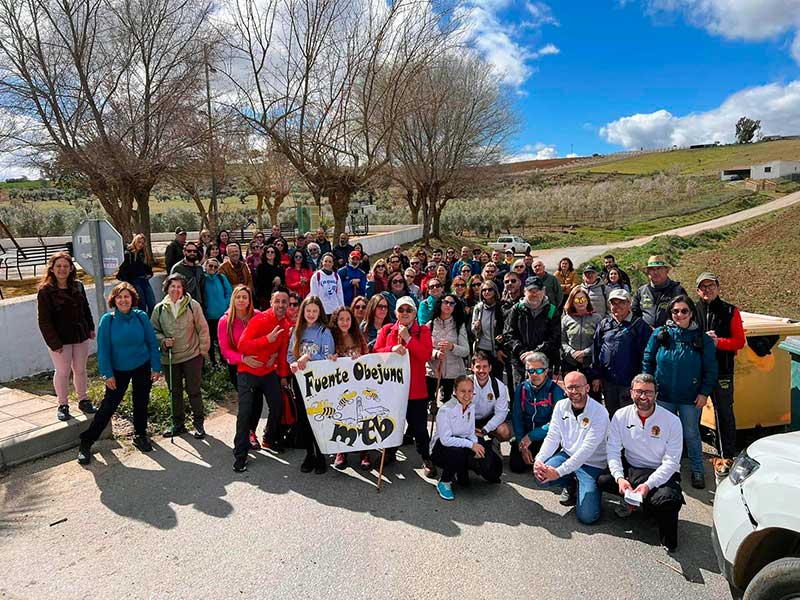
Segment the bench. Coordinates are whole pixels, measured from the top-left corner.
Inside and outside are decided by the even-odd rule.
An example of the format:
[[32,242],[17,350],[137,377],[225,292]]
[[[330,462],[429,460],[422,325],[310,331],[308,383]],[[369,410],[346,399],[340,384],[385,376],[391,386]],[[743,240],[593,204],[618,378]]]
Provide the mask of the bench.
[[0,263],[0,268],[5,269],[5,279],[8,279],[8,273],[10,269],[16,269],[18,273],[19,278],[23,279],[21,271],[21,267],[33,267],[34,277],[37,275],[36,269],[40,266],[45,266],[54,253],[67,251],[71,256],[73,253],[73,246],[71,242],[60,244],[43,244],[39,246],[17,249],[16,254],[4,254]]

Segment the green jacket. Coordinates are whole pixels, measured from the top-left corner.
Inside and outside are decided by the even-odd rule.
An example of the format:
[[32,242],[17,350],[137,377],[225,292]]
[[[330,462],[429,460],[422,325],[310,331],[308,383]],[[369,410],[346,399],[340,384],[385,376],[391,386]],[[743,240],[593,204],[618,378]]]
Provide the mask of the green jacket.
[[164,343],[166,338],[175,338],[172,350],[172,363],[176,364],[188,361],[199,355],[207,356],[210,348],[210,338],[208,325],[199,303],[186,294],[181,300],[176,318],[173,314],[168,296],[156,305],[151,316],[151,320],[161,351],[161,364],[166,365],[169,361],[169,352]]

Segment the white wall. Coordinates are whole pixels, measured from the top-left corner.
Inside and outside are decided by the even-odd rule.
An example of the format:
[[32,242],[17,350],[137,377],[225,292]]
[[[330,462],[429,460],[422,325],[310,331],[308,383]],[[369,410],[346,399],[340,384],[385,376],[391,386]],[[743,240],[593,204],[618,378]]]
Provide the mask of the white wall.
[[753,165],[751,171],[751,178],[756,180],[773,179],[777,179],[781,177],[786,177],[794,174],[799,176],[800,172],[800,162],[788,161],[782,161],[778,160],[758,165]]

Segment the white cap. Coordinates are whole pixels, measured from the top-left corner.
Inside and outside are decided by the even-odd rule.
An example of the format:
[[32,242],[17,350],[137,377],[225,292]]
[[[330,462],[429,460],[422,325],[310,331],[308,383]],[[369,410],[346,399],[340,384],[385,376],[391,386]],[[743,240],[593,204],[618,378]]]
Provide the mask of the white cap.
[[415,310],[417,309],[417,305],[411,297],[407,296],[404,296],[397,300],[395,308],[396,310],[403,306],[409,306]]

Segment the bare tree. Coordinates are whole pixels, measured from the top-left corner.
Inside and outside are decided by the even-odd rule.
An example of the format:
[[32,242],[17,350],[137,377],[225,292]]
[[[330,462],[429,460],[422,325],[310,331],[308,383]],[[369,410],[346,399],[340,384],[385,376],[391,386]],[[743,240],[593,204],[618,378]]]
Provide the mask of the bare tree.
[[298,178],[294,168],[284,155],[269,147],[265,148],[256,146],[252,135],[245,135],[243,142],[244,150],[239,161],[238,170],[248,188],[256,197],[257,228],[264,229],[263,214],[265,207],[269,216],[271,226],[278,225],[278,215],[281,206],[291,192],[294,185]]
[[33,156],[44,159],[50,171],[67,176],[94,194],[123,236],[129,239],[137,228],[150,238],[149,195],[153,186],[167,168],[205,135],[205,128],[193,131],[190,125],[202,101],[203,35],[211,6],[210,0],[0,0],[0,103],[13,114],[33,120],[39,125],[28,129],[20,141],[28,145]]
[[445,38],[441,17],[426,0],[399,0],[389,3],[360,0],[237,0],[232,10],[231,29],[227,36],[232,52],[225,71],[237,95],[233,105],[256,131],[269,137],[276,148],[292,164],[315,198],[326,197],[332,208],[336,236],[345,229],[351,195],[365,186],[387,164],[397,116],[406,108],[408,85],[420,65],[441,51]]
[[422,212],[424,239],[440,236],[440,216],[448,200],[461,194],[471,187],[477,174],[476,167],[496,162],[503,156],[506,142],[518,125],[510,106],[510,102],[490,66],[477,57],[460,52],[443,55],[419,71],[411,83],[410,109],[405,112],[397,126],[393,149],[394,177],[405,190],[412,216]]

